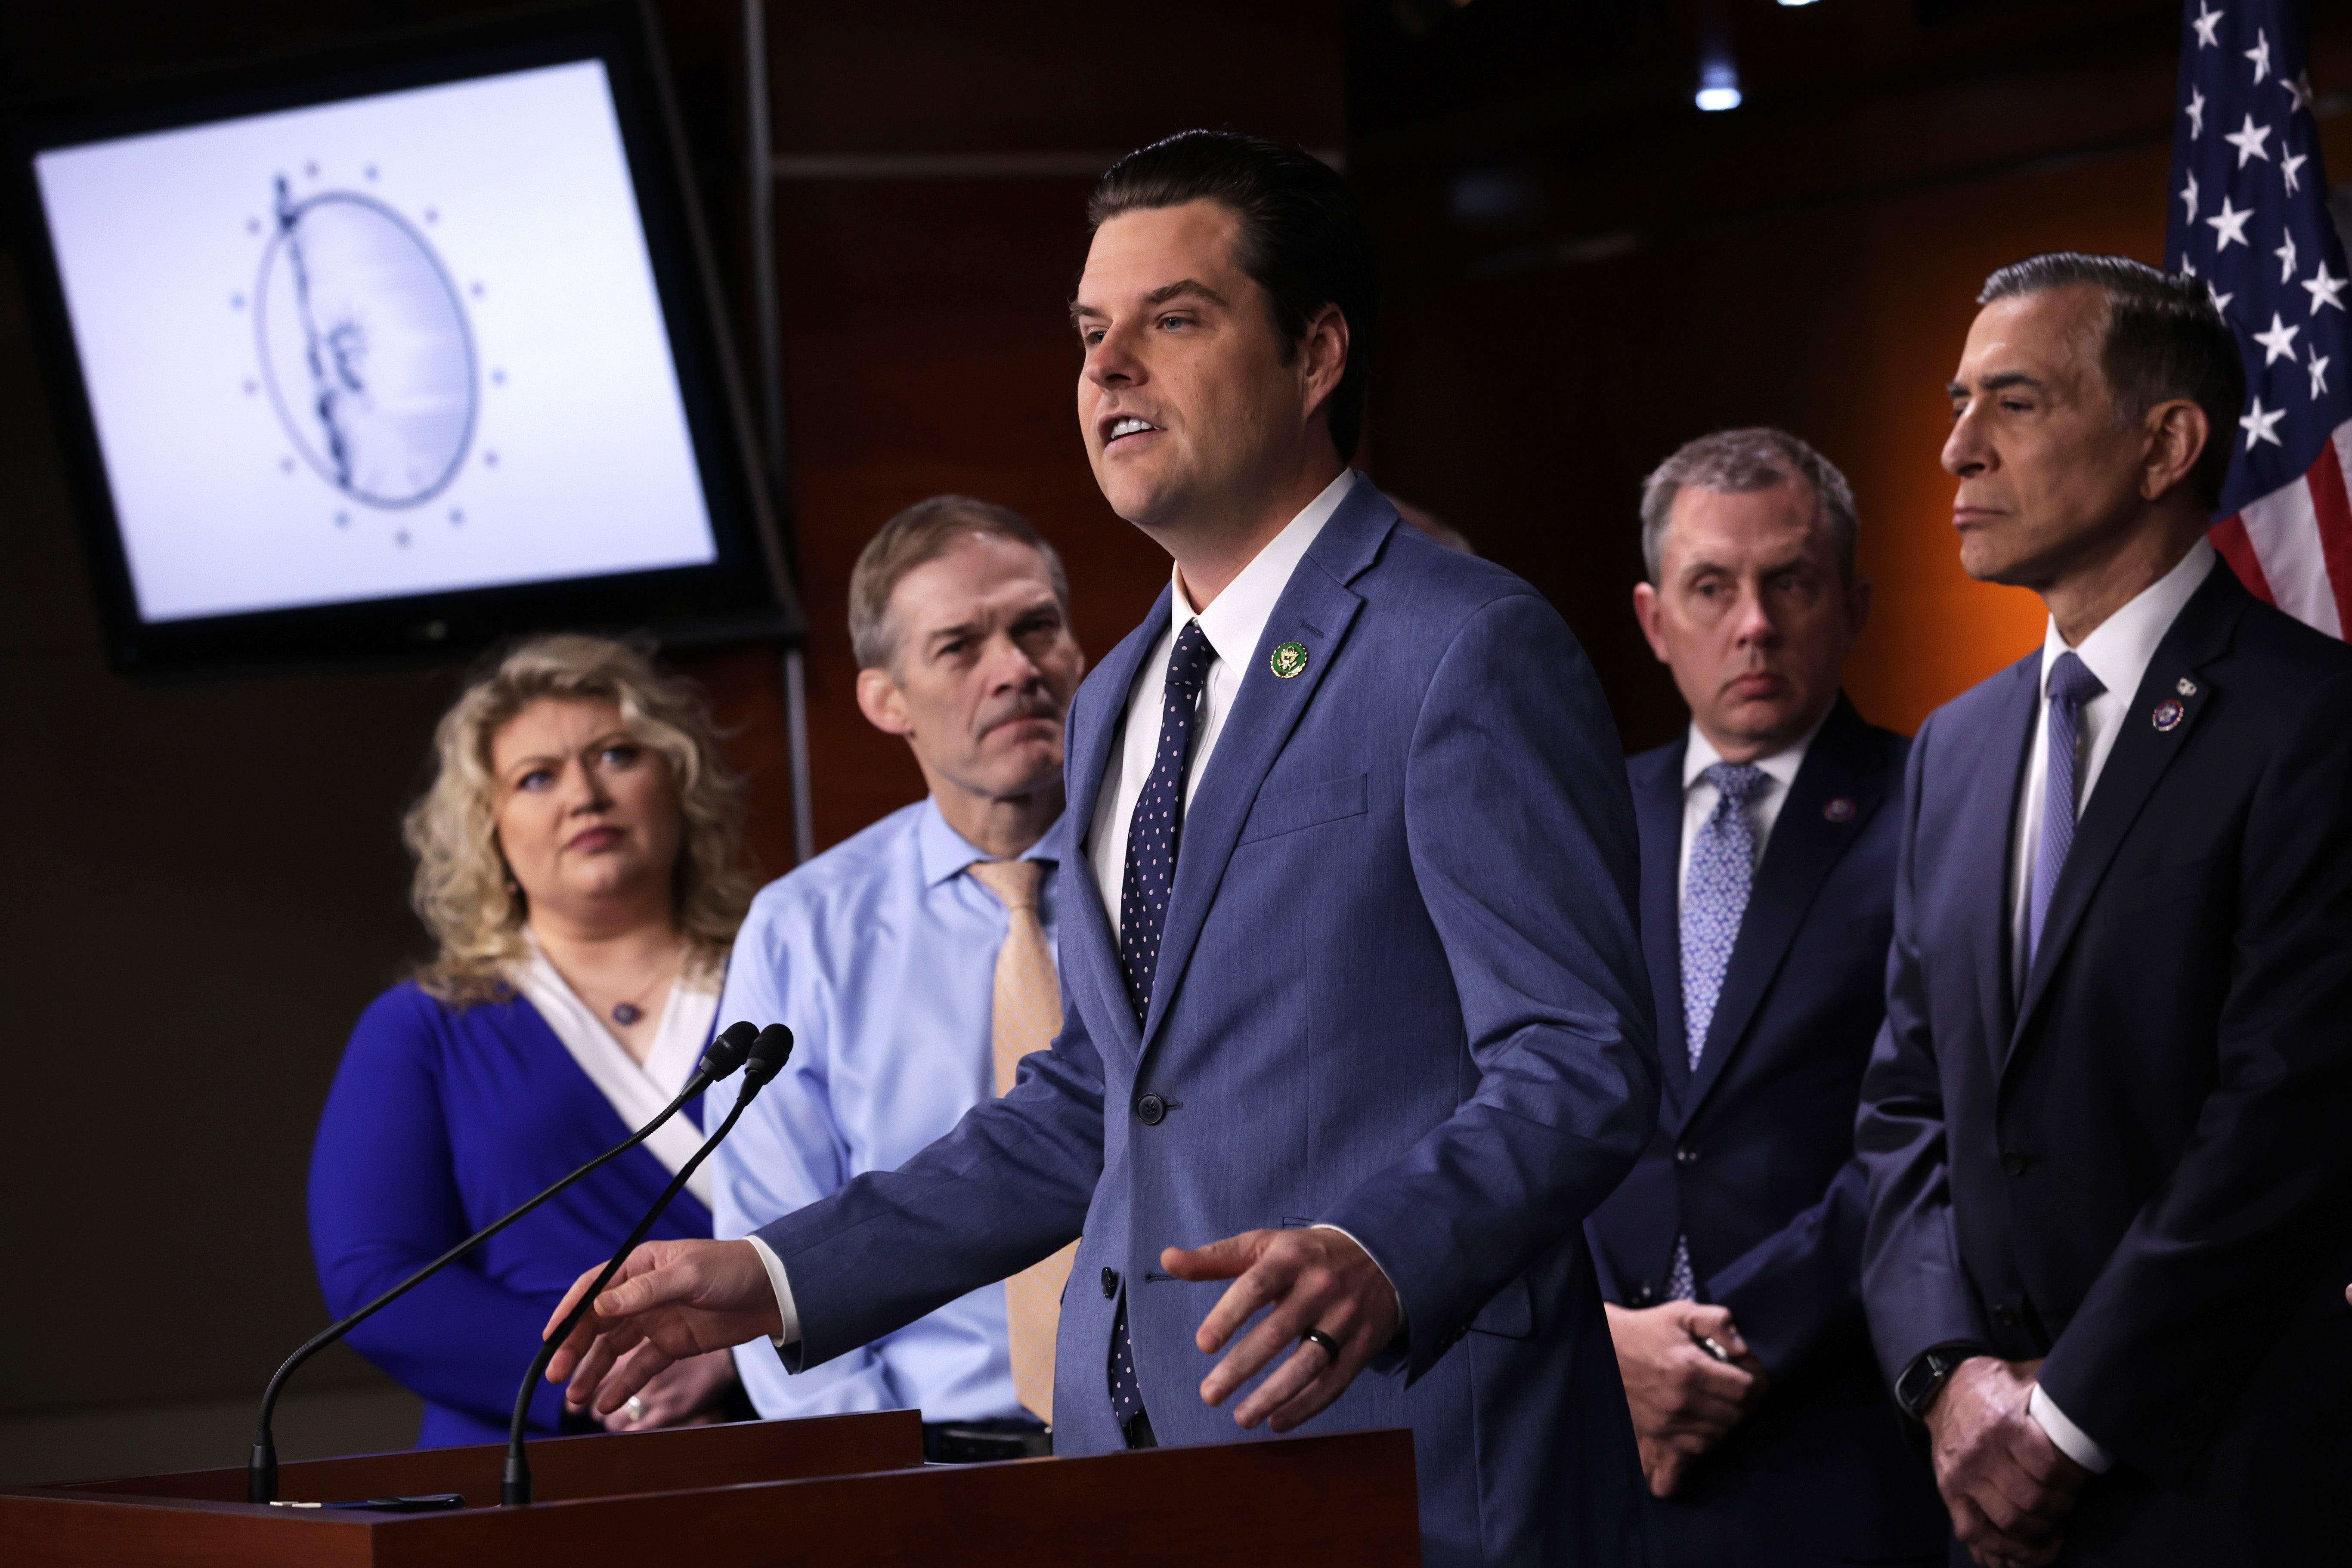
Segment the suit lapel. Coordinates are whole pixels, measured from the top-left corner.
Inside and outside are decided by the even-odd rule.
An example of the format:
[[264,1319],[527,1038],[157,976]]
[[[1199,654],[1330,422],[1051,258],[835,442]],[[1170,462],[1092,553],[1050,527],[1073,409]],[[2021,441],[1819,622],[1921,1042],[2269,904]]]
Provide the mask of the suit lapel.
[[[1141,1045],[1148,1052],[1185,972],[1235,843],[1262,783],[1328,671],[1363,601],[1343,584],[1369,564],[1398,519],[1376,489],[1360,479],[1294,571],[1244,667],[1236,698],[1182,822],[1173,885]],[[1288,679],[1276,677],[1268,665],[1272,651],[1288,641],[1307,647],[1307,668]]]
[[2118,722],[2122,726],[2092,792],[2058,880],[2012,1026],[2004,1039],[2003,1068],[2011,1059],[2105,871],[2166,770],[2188,742],[2199,717],[2214,697],[2213,682],[2200,673],[2203,666],[2224,651],[2247,596],[2228,567],[2218,563],[2160,641],[2142,681]]
[[1093,1003],[1087,1014],[1091,1029],[1096,1019],[1108,1019],[1110,1037],[1093,1028],[1098,1047],[1119,1046],[1131,1062],[1139,1051],[1139,1028],[1128,996],[1109,911],[1105,909],[1091,867],[1091,826],[1113,747],[1121,743],[1121,721],[1143,660],[1171,620],[1171,590],[1163,588],[1149,616],[1090,673],[1072,709],[1073,744],[1066,760],[1066,810],[1071,821],[1072,864],[1057,880],[1066,1000],[1083,988]]
[[1690,1076],[1681,986],[1677,883],[1685,799],[1683,774],[1689,740],[1687,728],[1682,739],[1658,757],[1635,762],[1634,803],[1641,849],[1641,904],[1642,941],[1654,992],[1657,1048],[1670,1109],[1687,1104]]
[[[1684,1103],[1684,1121],[1694,1116],[1726,1069],[1823,881],[1884,801],[1885,782],[1862,773],[1853,756],[1865,727],[1842,694],[1808,752],[1779,813],[1727,967],[1695,1081]],[[1843,801],[1844,807],[1832,813],[1831,804]]]
[[[2039,721],[2041,655],[2038,650],[1994,679],[2005,682],[1995,703],[1989,733],[1939,736],[1940,746],[1960,750],[1954,771],[1966,773],[1950,834],[1964,848],[1951,852],[1950,863],[1987,871],[1967,891],[1960,919],[1968,956],[1978,981],[1979,1016],[1986,1020],[1984,1045],[1992,1072],[1999,1072],[2013,1016],[2012,936],[2010,891],[2014,826],[2035,724]],[[1978,769],[1968,769],[1969,753],[1980,760]]]

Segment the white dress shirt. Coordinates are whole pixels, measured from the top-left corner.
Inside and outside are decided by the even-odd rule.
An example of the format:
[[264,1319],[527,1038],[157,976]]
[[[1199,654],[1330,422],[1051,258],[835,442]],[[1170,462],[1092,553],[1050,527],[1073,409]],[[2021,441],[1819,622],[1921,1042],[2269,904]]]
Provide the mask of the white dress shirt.
[[2052,617],[2047,626],[2041,668],[2041,694],[2013,842],[2011,900],[2013,984],[2021,992],[2028,967],[2027,940],[2034,876],[2042,836],[2048,771],[2049,683],[2057,658],[2072,650],[2105,689],[2082,705],[2078,720],[2077,821],[2085,808],[2121,729],[2126,707],[2134,701],[2159,642],[2219,558],[2211,543],[2201,538],[2169,573],[2137,595],[2070,649]]
[[[1687,876],[1695,838],[1715,809],[1720,792],[1705,775],[1707,769],[1724,759],[1694,721],[1689,728],[1684,770],[1685,809],[1681,834],[1676,886],[1678,910]],[[1773,827],[1812,741],[1827,716],[1826,712],[1794,744],[1770,756],[1756,759],[1753,764],[1764,772],[1768,780],[1751,799],[1748,807],[1756,863],[1760,865]]]
[[1169,659],[1175,637],[1196,618],[1213,654],[1200,702],[1182,799],[1188,809],[1274,609],[1297,565],[1360,476],[1346,468],[1252,559],[1204,611],[1193,608],[1179,572],[1171,567],[1171,621],[1141,661],[1125,710],[1122,737],[1113,743],[1085,847],[1117,942],[1120,930],[1124,864],[1132,814],[1156,762]]
[[[2173,569],[2117,610],[2070,649],[2052,617],[2047,626],[2041,667],[2041,695],[2015,827],[2010,890],[2013,985],[2021,993],[2028,972],[2028,934],[2033,884],[2046,804],[2051,674],[2058,658],[2072,650],[2105,689],[2082,705],[2078,718],[2076,812],[2079,822],[2162,638],[2219,559],[2211,544],[2201,537]],[[2072,1421],[2037,1383],[2030,1395],[2028,1410],[2059,1450],[2093,1473],[2105,1473],[2113,1461],[2101,1447]]]
[[[1185,593],[1180,572],[1171,566],[1171,617],[1139,667],[1126,709],[1123,737],[1114,742],[1085,847],[1117,939],[1129,825],[1156,758],[1168,658],[1175,637],[1188,621],[1198,620],[1214,655],[1202,697],[1182,799],[1189,806],[1273,609],[1309,547],[1360,477],[1346,468],[1252,559],[1205,610],[1195,610]],[[773,1342],[780,1348],[800,1339],[800,1324],[785,1268],[772,1248],[755,1236],[750,1237],[778,1300],[782,1327]]]

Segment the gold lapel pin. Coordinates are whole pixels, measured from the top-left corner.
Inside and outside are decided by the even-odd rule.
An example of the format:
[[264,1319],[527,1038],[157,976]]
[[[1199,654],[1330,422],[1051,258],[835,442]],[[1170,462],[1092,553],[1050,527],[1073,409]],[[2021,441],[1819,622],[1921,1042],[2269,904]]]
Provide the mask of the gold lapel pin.
[[1288,679],[1302,674],[1308,667],[1309,657],[1307,648],[1298,641],[1287,641],[1275,647],[1270,656],[1269,666],[1272,674],[1278,679]]

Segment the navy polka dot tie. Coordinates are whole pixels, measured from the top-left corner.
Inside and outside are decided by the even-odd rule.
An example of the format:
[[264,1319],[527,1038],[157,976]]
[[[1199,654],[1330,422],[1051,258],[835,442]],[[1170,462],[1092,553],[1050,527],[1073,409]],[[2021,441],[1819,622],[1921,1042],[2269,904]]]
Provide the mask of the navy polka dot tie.
[[[1120,913],[1121,961],[1129,999],[1139,1021],[1148,1012],[1172,882],[1182,817],[1184,786],[1195,733],[1200,695],[1215,653],[1196,621],[1188,623],[1175,639],[1167,668],[1160,736],[1155,762],[1130,817],[1122,882]],[[1108,1371],[1114,1418],[1123,1430],[1144,1409],[1129,1331],[1125,1296],[1122,1292],[1113,1329]]]
[[1153,767],[1137,801],[1130,820],[1122,881],[1120,917],[1121,962],[1131,1004],[1139,1021],[1148,1011],[1172,882],[1182,816],[1185,779],[1193,742],[1200,694],[1214,654],[1197,621],[1189,622],[1175,640],[1167,668],[1160,737]]

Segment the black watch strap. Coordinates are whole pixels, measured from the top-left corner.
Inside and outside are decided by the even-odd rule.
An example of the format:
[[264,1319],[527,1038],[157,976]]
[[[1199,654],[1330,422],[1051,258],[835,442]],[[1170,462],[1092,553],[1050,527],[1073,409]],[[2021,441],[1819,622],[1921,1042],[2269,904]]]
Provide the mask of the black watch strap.
[[1969,1342],[1948,1342],[1923,1352],[1906,1367],[1895,1382],[1894,1392],[1897,1404],[1912,1417],[1924,1420],[1926,1413],[1945,1383],[1966,1359],[1990,1353],[1987,1347]]

